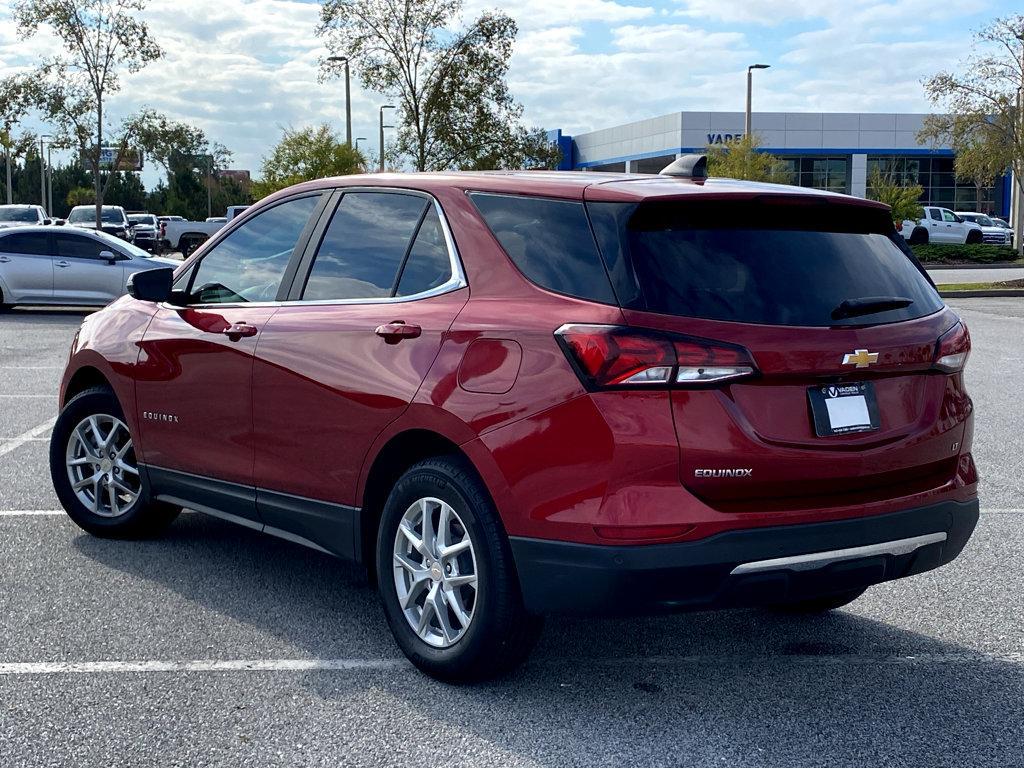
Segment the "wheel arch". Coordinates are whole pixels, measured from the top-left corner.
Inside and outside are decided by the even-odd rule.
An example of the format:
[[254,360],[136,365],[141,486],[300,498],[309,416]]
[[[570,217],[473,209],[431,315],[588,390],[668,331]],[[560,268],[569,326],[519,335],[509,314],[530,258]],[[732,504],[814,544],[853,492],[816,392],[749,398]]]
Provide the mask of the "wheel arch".
[[63,397],[60,404],[62,408],[74,397],[85,390],[93,387],[104,386],[114,391],[112,384],[106,375],[93,365],[86,364],[78,368],[70,377],[64,391]]

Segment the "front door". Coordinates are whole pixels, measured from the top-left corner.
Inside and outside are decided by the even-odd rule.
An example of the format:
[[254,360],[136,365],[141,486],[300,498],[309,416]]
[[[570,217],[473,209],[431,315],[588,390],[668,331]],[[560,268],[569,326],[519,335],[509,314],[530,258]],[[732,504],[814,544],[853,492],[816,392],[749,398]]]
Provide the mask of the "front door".
[[[124,271],[120,261],[126,257],[113,251],[111,246],[92,236],[68,231],[54,233],[55,255],[53,262],[54,284],[54,299],[71,304],[106,304],[124,293]],[[99,255],[104,252],[115,254],[115,262]]]
[[343,555],[352,554],[352,520],[358,477],[368,450],[380,433],[407,409],[437,355],[443,339],[469,295],[453,248],[449,247],[438,206],[430,197],[405,192],[357,191],[343,195],[317,248],[298,273],[292,299],[272,317],[259,341],[254,377],[255,457],[258,506],[266,525],[292,534]]
[[161,305],[145,334],[136,378],[138,417],[144,458],[157,490],[193,507],[228,513],[242,521],[258,521],[253,488],[252,385],[253,357],[262,332],[277,310],[278,293],[287,290],[285,282],[293,252],[301,250],[322,196],[316,194],[287,200],[261,212],[225,236],[175,282],[187,295],[187,307]]

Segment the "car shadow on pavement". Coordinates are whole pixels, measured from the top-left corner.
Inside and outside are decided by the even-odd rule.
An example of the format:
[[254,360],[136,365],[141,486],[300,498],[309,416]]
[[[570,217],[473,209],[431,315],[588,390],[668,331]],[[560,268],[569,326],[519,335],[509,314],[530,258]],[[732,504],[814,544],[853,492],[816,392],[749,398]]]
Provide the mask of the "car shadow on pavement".
[[70,306],[24,307],[17,306],[0,311],[0,325],[46,325],[63,322],[70,318],[82,318],[97,311],[99,307],[74,307]]
[[[648,618],[601,620],[551,618],[530,663],[504,679],[461,688],[432,681],[410,668],[359,672],[313,671],[295,675],[325,704],[386,699],[391,724],[429,723],[429,728],[391,736],[411,764],[445,763],[431,744],[432,734],[470,735],[493,746],[510,763],[569,765],[1024,765],[1024,671],[1019,655],[998,658],[858,615],[856,603],[849,610],[809,618],[756,611],[711,612]],[[356,566],[198,514],[183,515],[162,539],[134,544],[78,536],[74,544],[84,556],[141,581],[155,582],[201,608],[252,628],[280,656],[283,642],[294,657],[391,659],[399,657],[374,593]],[[164,619],[185,638],[189,617]],[[339,723],[338,729],[370,727]]]

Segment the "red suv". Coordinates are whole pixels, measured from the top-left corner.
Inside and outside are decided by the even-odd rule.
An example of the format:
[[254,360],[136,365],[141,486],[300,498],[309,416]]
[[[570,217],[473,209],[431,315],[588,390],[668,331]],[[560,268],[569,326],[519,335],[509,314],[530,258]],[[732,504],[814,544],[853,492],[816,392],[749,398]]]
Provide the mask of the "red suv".
[[973,410],[962,376],[970,345],[967,328],[941,300],[881,204],[807,189],[703,178],[697,168],[662,176],[537,172],[371,175],[319,180],[275,193],[228,225],[178,268],[136,273],[126,296],[87,318],[76,336],[62,384],[50,455],[53,484],[70,517],[93,535],[131,538],[156,533],[186,507],[365,564],[380,590],[387,620],[401,649],[421,670],[448,681],[482,678],[508,669],[527,656],[546,612],[635,613],[748,605],[820,612],[852,601],[871,585],[935,568],[959,555],[978,520],[977,477],[971,453]]

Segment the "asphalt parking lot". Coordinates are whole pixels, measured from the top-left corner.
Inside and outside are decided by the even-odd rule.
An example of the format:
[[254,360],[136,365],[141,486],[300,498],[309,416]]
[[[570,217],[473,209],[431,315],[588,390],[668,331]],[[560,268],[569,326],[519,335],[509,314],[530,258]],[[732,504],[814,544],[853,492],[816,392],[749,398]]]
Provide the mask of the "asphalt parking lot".
[[977,409],[975,454],[983,480],[981,524],[961,558],[942,570],[875,588],[846,609],[813,619],[749,611],[610,621],[551,619],[529,664],[509,679],[461,689],[433,682],[406,664],[391,639],[376,599],[354,568],[326,556],[194,513],[185,513],[160,540],[130,543],[92,539],[59,514],[46,467],[47,445],[60,371],[82,311],[17,310],[0,316],[0,765],[211,765],[434,764],[673,765],[1024,765],[1024,372],[1024,300],[999,298],[956,301],[974,339],[968,378]]

